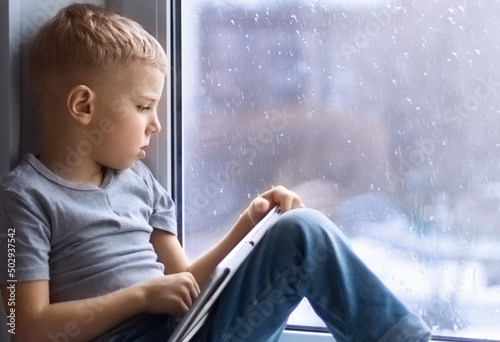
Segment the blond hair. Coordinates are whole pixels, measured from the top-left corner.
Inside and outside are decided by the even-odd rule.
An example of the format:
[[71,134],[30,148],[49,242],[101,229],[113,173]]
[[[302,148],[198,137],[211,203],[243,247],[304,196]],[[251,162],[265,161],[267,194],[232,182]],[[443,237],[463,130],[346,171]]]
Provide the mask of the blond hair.
[[53,19],[46,23],[41,29],[36,38],[31,51],[30,66],[32,82],[37,93],[44,88],[44,79],[49,76],[70,76],[74,74],[91,73],[98,75],[111,75],[135,62],[143,62],[156,67],[166,74],[167,68],[167,61],[165,53],[159,42],[134,21],[104,8],[90,4],[74,4],[60,10]]

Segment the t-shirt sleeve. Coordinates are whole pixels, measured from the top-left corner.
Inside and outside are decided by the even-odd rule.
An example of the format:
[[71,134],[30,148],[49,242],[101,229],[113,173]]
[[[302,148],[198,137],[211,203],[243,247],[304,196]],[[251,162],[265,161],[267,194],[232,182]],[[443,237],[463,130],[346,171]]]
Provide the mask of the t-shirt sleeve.
[[164,189],[159,182],[154,179],[154,183],[155,185],[153,189],[154,193],[154,203],[153,212],[150,218],[149,222],[152,227],[164,230],[176,235],[177,233],[177,226],[175,214],[175,206],[173,201],[169,195]]
[[0,251],[1,255],[0,274],[0,284],[6,284],[8,279],[15,279],[18,281],[49,280],[50,276],[49,269],[50,235],[50,228],[40,210],[38,210],[36,205],[23,198],[21,195],[11,191],[3,190],[0,193]]
[[136,169],[135,171],[143,178],[148,187],[153,203],[153,212],[149,219],[149,223],[151,227],[167,231],[177,236],[177,228],[175,204],[168,193],[152,174],[145,164],[139,162],[134,165]]

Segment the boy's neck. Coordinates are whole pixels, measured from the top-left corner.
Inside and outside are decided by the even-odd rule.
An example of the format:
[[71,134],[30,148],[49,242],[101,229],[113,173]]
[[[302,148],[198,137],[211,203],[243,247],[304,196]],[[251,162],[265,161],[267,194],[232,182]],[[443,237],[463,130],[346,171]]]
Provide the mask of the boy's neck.
[[[52,172],[63,179],[76,183],[100,186],[104,178],[104,167],[96,162],[88,155],[83,155],[77,152],[78,150],[77,146],[79,141],[79,136],[75,133],[80,129],[78,126],[74,127],[67,123],[63,117],[59,120],[52,120],[51,125],[46,124],[43,136],[41,153],[38,158],[41,163]],[[51,116],[60,117],[52,113]]]
[[41,163],[52,172],[63,179],[76,183],[99,186],[103,183],[105,168],[102,166],[89,159],[82,159],[78,165],[74,165],[68,166],[64,158],[59,158],[55,156],[51,156],[51,153],[43,152],[38,158]]

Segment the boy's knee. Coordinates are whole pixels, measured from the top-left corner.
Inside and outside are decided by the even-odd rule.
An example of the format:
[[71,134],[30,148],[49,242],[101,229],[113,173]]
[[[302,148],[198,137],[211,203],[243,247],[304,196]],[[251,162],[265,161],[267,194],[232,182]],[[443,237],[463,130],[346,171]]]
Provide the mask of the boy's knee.
[[274,229],[278,239],[288,237],[302,241],[312,241],[318,244],[324,244],[329,240],[335,240],[339,239],[347,242],[345,236],[335,224],[323,214],[313,209],[306,208],[302,208],[289,211],[283,214],[277,222]]
[[278,235],[285,236],[293,236],[298,235],[303,238],[307,236],[313,236],[321,233],[324,229],[328,229],[329,226],[334,224],[330,221],[319,212],[315,210],[306,208],[302,208],[300,209],[294,209],[283,214],[276,223],[274,229]]
[[328,229],[335,226],[329,219],[320,212],[316,210],[308,208],[301,208],[288,211],[281,216],[278,222],[284,225],[289,226],[294,226],[310,230],[320,229],[318,230]]

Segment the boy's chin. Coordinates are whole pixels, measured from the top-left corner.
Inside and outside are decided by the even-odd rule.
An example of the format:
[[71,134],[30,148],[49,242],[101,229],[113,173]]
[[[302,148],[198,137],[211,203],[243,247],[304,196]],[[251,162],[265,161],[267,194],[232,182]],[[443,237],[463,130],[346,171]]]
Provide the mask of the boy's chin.
[[120,170],[125,170],[130,168],[138,159],[132,159],[128,160],[124,160],[117,162],[113,163],[111,162],[107,162],[100,164],[104,167],[105,167],[109,169]]

